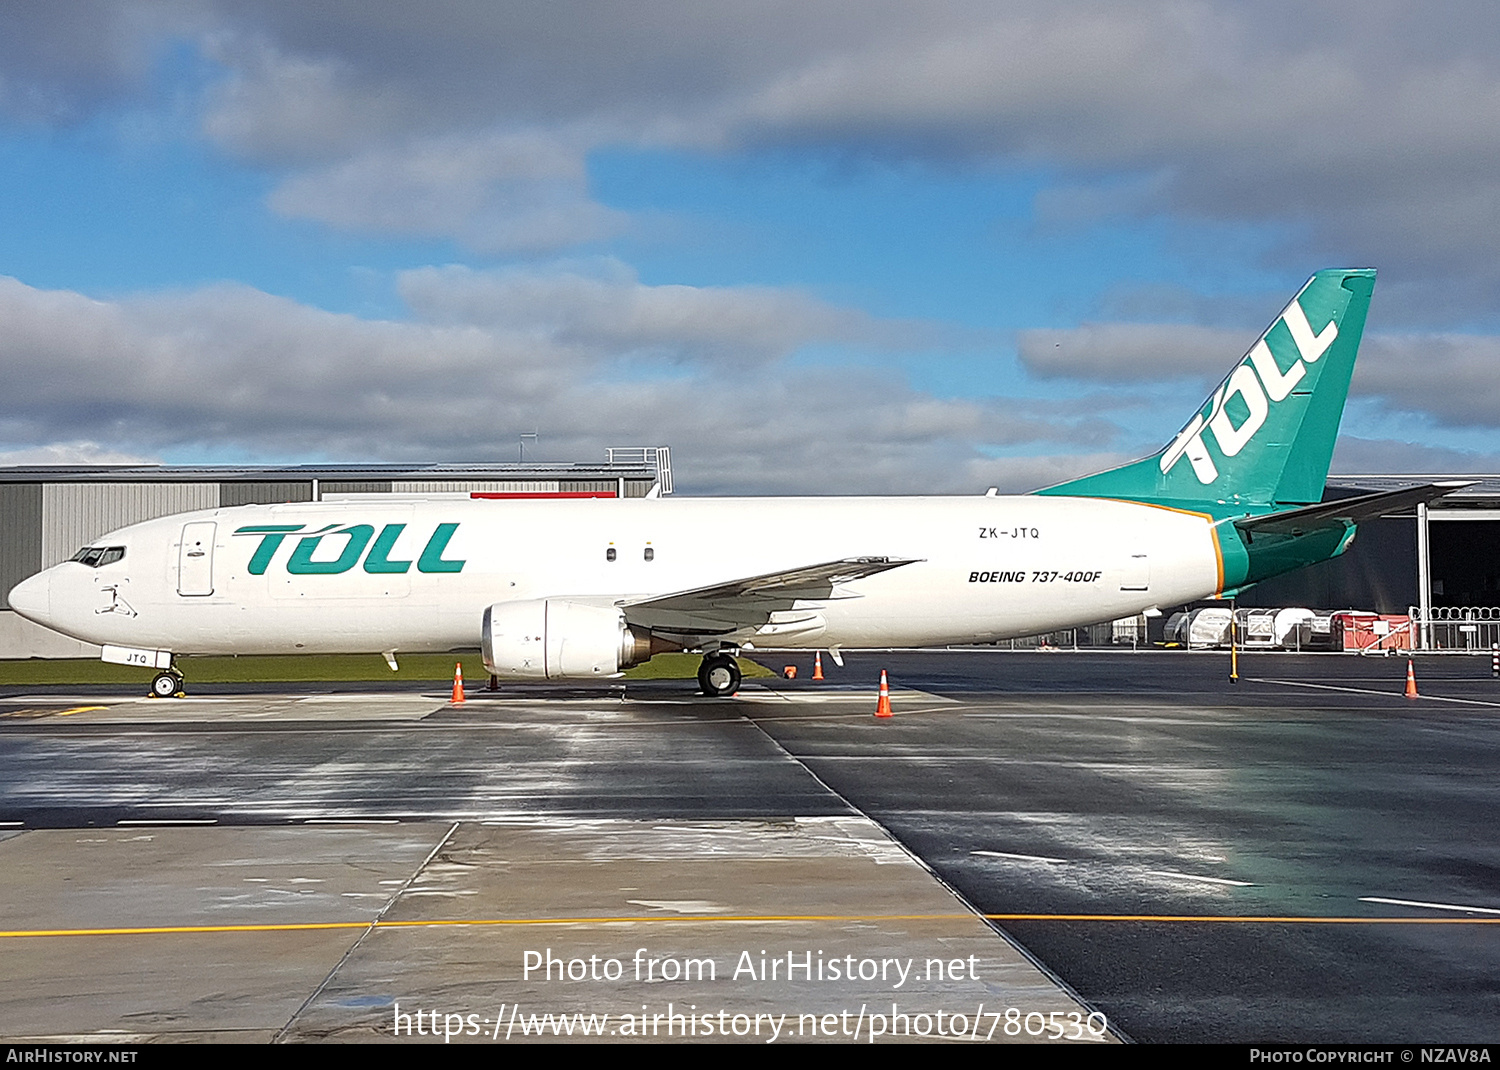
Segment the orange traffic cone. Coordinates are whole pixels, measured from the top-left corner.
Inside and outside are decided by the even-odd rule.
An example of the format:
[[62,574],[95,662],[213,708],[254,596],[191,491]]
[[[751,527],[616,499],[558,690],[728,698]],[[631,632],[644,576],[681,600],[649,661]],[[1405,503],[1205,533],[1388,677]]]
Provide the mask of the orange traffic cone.
[[461,663],[456,663],[451,700],[451,704],[462,704],[466,702],[464,690]]
[[820,681],[825,679],[822,668],[821,661],[821,650],[815,653],[815,660],[814,671],[811,680]]
[[1414,672],[1413,662],[1409,658],[1405,690],[1405,697],[1412,699],[1420,698],[1417,688]]
[[883,668],[881,678],[878,703],[875,715],[878,718],[889,718],[893,716],[891,707],[887,674]]

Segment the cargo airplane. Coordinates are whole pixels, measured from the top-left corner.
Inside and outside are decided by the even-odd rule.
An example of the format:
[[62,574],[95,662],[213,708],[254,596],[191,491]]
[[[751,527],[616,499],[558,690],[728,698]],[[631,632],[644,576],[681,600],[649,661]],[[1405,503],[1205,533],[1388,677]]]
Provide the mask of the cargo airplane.
[[200,654],[381,653],[394,668],[398,654],[481,647],[488,671],[505,678],[606,679],[663,651],[700,652],[699,684],[706,695],[730,696],[741,682],[734,654],[760,646],[828,650],[837,661],[841,648],[981,643],[1101,622],[1243,589],[1259,580],[1339,555],[1349,546],[1359,521],[1438,497],[1454,487],[1434,485],[1322,504],[1323,489],[1375,278],[1373,269],[1320,271],[1310,279],[1169,444],[1143,460],[1020,496],[733,499],[654,498],[621,500],[406,500],[249,505],[172,516],[121,528],[13,588],[8,602],[24,618],[103,648],[104,660],[156,669],[151,692],[165,698],[185,691],[179,657]]

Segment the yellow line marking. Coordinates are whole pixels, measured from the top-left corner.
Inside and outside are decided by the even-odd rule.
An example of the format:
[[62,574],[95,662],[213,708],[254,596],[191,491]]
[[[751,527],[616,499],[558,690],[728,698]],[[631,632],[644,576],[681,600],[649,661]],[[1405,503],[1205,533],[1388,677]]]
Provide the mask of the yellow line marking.
[[[972,920],[976,915],[968,913],[939,913],[935,914],[803,915],[677,915],[470,919],[399,920],[227,925],[140,927],[0,931],[0,938],[150,935],[336,930],[343,929],[488,926],[543,926],[660,923],[683,924],[932,921]],[[1181,915],[1016,913],[977,915],[988,921],[1144,922],[1238,924],[1349,924],[1500,925],[1500,918],[1405,917]]]
[[490,926],[521,926],[640,923],[684,923],[839,922],[854,921],[863,922],[892,920],[903,921],[972,919],[974,915],[961,913],[873,915],[716,915],[708,914],[516,919],[447,919],[382,921],[379,927],[405,927],[467,925]]
[[84,936],[162,935],[168,934],[289,931],[306,930],[365,928],[369,927],[369,921],[357,922],[309,923],[297,923],[246,925],[133,927],[86,929],[30,930],[0,931],[0,938]]
[[91,711],[108,710],[108,706],[81,706],[64,710],[56,711],[32,708],[21,708],[0,712],[0,717],[40,719],[49,716],[66,716],[72,714]]
[[807,922],[950,920],[972,919],[975,915],[964,913],[889,915],[672,915],[473,919],[435,919],[229,925],[132,927],[87,929],[29,930],[0,931],[0,938],[79,936],[147,935],[318,930],[366,928],[391,928],[477,926],[529,926],[632,923]]

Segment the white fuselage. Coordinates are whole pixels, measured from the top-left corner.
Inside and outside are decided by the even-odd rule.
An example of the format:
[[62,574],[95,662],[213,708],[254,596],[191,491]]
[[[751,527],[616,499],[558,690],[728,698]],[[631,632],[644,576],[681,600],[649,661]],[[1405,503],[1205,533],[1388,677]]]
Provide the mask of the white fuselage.
[[[153,520],[101,536],[92,546],[125,548],[120,560],[95,567],[72,561],[55,566],[15,588],[10,601],[23,616],[87,642],[187,654],[444,651],[477,646],[485,607],[513,600],[557,598],[605,606],[849,557],[915,558],[913,563],[847,583],[727,639],[739,644],[797,647],[917,646],[989,641],[1109,620],[1214,594],[1222,581],[1209,519],[1189,513],[1108,500],[1036,496],[990,497],[565,500],[392,500],[223,508]],[[245,528],[282,528],[281,537]]]

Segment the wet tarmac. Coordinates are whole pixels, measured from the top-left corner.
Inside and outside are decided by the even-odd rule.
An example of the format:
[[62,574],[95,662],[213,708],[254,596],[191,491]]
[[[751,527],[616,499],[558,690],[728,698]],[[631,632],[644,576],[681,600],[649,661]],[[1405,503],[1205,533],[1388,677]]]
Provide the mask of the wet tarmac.
[[[195,1039],[376,1039],[399,1025],[394,1005],[458,1015],[467,1039],[498,1041],[499,1012],[679,1013],[682,1029],[724,1009],[727,1025],[850,1012],[824,1040],[869,1039],[877,1008],[888,1034],[903,1010],[964,1015],[965,1029],[1021,1040],[1052,1012],[1142,1041],[1481,1042],[1500,1034],[1500,850],[1495,846],[1500,690],[1484,658],[1419,658],[1420,699],[1404,699],[1405,660],[1251,653],[1230,685],[1227,654],[951,652],[851,653],[818,684],[801,654],[762,659],[800,666],[800,680],[749,686],[734,700],[710,701],[668,682],[563,692],[513,686],[453,708],[445,695],[346,685],[276,690],[206,687],[186,701],[142,700],[114,689],[32,689],[0,696],[0,955],[10,986],[0,998],[0,1034],[10,1038],[111,1035]],[[521,975],[528,949],[571,959],[617,960],[628,974],[637,948],[743,967],[738,954],[946,964],[974,955],[974,971],[898,991],[871,980],[737,979],[674,988],[655,979],[536,982]],[[891,672],[896,717],[871,717],[879,669]]]

